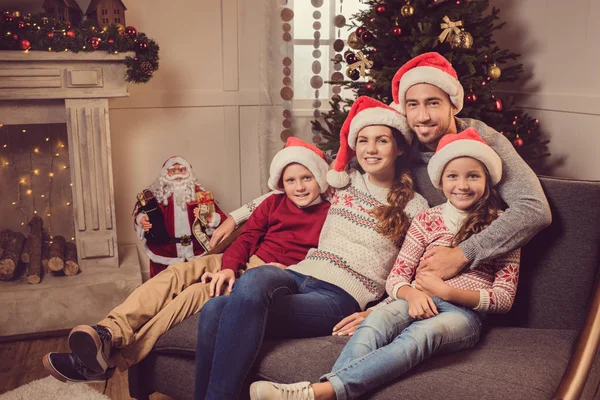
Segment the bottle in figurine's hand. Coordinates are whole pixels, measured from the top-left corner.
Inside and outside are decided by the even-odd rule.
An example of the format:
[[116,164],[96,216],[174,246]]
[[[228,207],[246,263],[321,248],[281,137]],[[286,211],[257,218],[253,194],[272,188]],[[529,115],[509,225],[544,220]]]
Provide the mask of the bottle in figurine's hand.
[[158,243],[167,243],[169,240],[169,236],[166,229],[163,212],[159,207],[156,199],[150,190],[144,190],[143,192],[138,194],[138,212],[146,214],[151,225],[151,228],[144,235],[147,241]]

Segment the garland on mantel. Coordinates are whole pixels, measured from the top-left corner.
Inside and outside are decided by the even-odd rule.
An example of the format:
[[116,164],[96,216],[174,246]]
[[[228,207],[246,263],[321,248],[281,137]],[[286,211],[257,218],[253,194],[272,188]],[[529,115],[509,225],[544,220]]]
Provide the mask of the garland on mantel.
[[127,82],[144,83],[149,81],[160,64],[158,55],[159,47],[157,43],[131,26],[124,27],[118,23],[101,28],[94,26],[94,21],[84,21],[81,27],[74,27],[65,22],[57,21],[42,14],[32,15],[23,15],[19,12],[3,11],[0,23],[0,50],[47,51],[60,52],[71,51],[76,53],[82,52],[105,51],[112,54],[123,52],[134,51],[136,56],[125,58]]

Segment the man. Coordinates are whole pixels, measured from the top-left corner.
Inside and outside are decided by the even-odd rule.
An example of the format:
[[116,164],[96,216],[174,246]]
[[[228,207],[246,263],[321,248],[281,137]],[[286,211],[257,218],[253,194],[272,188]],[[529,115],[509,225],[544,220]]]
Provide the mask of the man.
[[[184,158],[175,156],[166,160],[162,167],[160,175],[150,186],[150,190],[156,199],[164,217],[164,223],[169,239],[165,242],[148,241],[144,242],[144,248],[150,260],[150,277],[154,276],[170,265],[177,262],[188,261],[203,254],[205,250],[192,233],[191,227],[195,219],[194,210],[199,205],[196,201],[196,192],[204,192],[203,188],[199,185],[190,165]],[[220,223],[225,214],[215,205],[216,212],[208,213],[204,204],[200,208],[200,214],[206,213],[207,226],[206,233],[210,235]],[[143,241],[145,232],[149,232],[152,228],[148,215],[143,213],[138,213],[135,218],[139,238]]]
[[551,223],[550,208],[536,175],[518,154],[510,142],[500,133],[478,120],[454,117],[463,107],[464,90],[452,65],[438,53],[432,52],[420,55],[410,60],[399,69],[392,80],[393,107],[406,116],[408,125],[418,139],[413,142],[422,164],[428,164],[441,138],[447,134],[455,134],[470,127],[475,128],[480,135],[498,154],[502,160],[503,177],[496,189],[509,208],[495,221],[482,232],[473,236],[455,248],[439,247],[427,253],[418,271],[432,271],[445,280],[454,276],[466,266],[470,264],[470,268],[476,268],[481,261],[498,257],[524,245],[538,232]]

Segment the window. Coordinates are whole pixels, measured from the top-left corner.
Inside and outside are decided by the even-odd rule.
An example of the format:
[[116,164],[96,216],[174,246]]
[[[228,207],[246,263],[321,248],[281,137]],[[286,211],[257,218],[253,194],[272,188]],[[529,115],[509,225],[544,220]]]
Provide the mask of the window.
[[117,15],[120,15],[120,9],[117,9],[116,11]]
[[[347,23],[352,15],[370,6],[362,3],[365,0],[342,0],[324,1],[320,8],[312,7],[310,2],[299,0],[292,0],[288,6],[294,9],[294,17],[292,21],[293,69],[294,109],[310,109],[315,98],[315,89],[311,87],[310,81],[313,76],[313,62],[318,61],[321,67],[320,76],[327,82],[335,71],[334,64],[331,60],[336,53],[333,49],[333,42],[338,38],[346,42],[349,35],[355,29],[346,27],[338,28],[334,26],[333,20],[336,15],[340,14],[340,5],[342,5],[342,13],[346,18]],[[322,109],[328,109],[327,100],[333,96],[333,86],[325,83],[319,90],[319,98],[322,102]],[[314,47],[316,43],[315,37],[317,22],[321,24],[318,30],[320,35],[318,48]],[[353,96],[350,90],[344,89],[340,95],[344,98]],[[342,64],[339,72],[343,74],[346,80],[346,64]],[[314,18],[314,11],[319,11],[321,15],[318,19]],[[347,47],[341,52],[346,51]]]

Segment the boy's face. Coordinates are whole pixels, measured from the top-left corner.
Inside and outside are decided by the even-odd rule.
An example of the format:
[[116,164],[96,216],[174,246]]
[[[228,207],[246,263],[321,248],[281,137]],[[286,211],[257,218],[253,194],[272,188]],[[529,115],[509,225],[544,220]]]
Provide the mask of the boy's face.
[[296,163],[291,163],[284,170],[282,176],[283,189],[287,197],[299,207],[306,207],[316,200],[320,194],[320,187],[313,175],[307,168],[300,164]]
[[408,89],[406,93],[406,101],[405,106],[407,122],[416,135],[419,141],[428,148],[434,152],[440,139],[447,133],[456,133],[455,122],[453,116],[457,109],[451,102],[448,94],[441,89],[433,85],[422,83],[413,86]]

